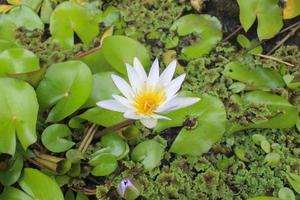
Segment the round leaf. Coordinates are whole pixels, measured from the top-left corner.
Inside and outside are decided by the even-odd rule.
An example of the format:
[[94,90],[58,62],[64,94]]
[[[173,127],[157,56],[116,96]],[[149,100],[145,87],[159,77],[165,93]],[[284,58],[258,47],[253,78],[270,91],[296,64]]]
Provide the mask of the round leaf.
[[69,136],[72,134],[70,130],[66,125],[62,124],[54,124],[50,126],[49,126],[43,131],[41,139],[43,144],[49,151],[57,153],[62,152],[64,152],[71,148],[75,143],[71,141],[62,138],[65,137]]
[[5,170],[1,170],[0,173],[0,181],[2,185],[8,186],[14,184],[19,178],[21,174],[21,172],[23,168],[23,160],[21,156],[19,155],[10,159],[7,167]]
[[69,62],[58,63],[50,66],[45,75],[45,77],[38,86],[37,91],[38,98],[41,108],[44,109],[50,107],[54,105],[48,116],[47,121],[55,122],[63,119],[73,113],[79,108],[83,105],[89,96],[92,88],[92,75],[89,69],[85,64],[80,61],[67,61]]
[[16,134],[24,149],[36,141],[36,123],[38,111],[38,105],[35,92],[33,88],[27,83],[23,81],[15,79],[9,78],[0,78],[0,119],[0,152],[9,154],[13,155],[15,151],[16,145]]
[[10,48],[0,53],[0,75],[7,74],[11,74],[26,73],[39,70],[39,58],[32,52],[25,49],[19,48]]
[[16,7],[11,10],[8,15],[12,19],[16,26],[17,27],[24,27],[29,30],[39,29],[44,30],[44,25],[38,15],[30,8],[26,6],[22,5],[17,7]]
[[284,187],[280,189],[278,193],[278,197],[282,200],[295,200],[295,196],[292,190],[286,187]]
[[123,141],[121,137],[115,133],[109,133],[111,134],[107,134],[101,138],[101,143],[104,148],[100,149],[100,150],[95,152],[92,156],[96,156],[101,154],[102,153],[109,153],[113,155],[118,159],[120,159],[126,155],[127,151],[127,143]]
[[103,42],[103,46],[101,47],[101,51],[103,54],[105,60],[117,71],[123,74],[127,74],[125,63],[132,64],[135,56],[136,56],[147,70],[150,63],[150,59],[147,51],[145,47],[138,42],[128,37],[122,36],[110,36],[105,38]]
[[132,160],[136,162],[142,162],[142,163],[144,166],[145,170],[151,170],[160,165],[160,162],[162,158],[164,153],[164,149],[162,145],[156,141],[154,140],[147,140],[137,145],[133,150],[131,156]]
[[257,16],[258,22],[258,26],[257,30],[258,36],[260,40],[269,39],[276,35],[283,26],[281,9],[278,4],[278,0],[262,0],[264,1],[258,0],[237,0],[240,10],[240,21],[245,31],[248,31],[255,21]]
[[245,64],[241,63],[242,62],[234,61],[236,62],[231,62],[225,66],[223,73],[225,76],[242,82],[248,85],[248,89],[264,89],[268,88],[273,89],[284,87],[285,84],[280,74],[276,71],[272,69],[267,68],[263,68],[260,66],[250,67]]
[[111,75],[114,73],[108,72],[104,72],[102,73],[98,73],[93,75],[93,87],[92,92],[90,96],[84,106],[85,107],[96,106],[96,103],[101,100],[111,99],[109,98],[111,98],[113,94],[118,94],[120,93],[118,89],[112,80]]
[[50,18],[50,31],[52,35],[53,40],[59,43],[62,47],[67,48],[72,48],[74,44],[74,32],[76,33],[83,43],[87,44],[91,43],[93,39],[95,39],[99,32],[98,24],[97,22],[84,7],[75,2],[71,2],[67,1],[69,2],[64,2],[58,5],[53,12]]
[[191,14],[184,16],[179,19],[172,24],[171,30],[177,31],[179,36],[185,36],[193,33],[198,35],[199,41],[189,46],[184,47],[181,51],[187,59],[197,58],[202,56],[210,52],[222,38],[222,28],[220,23],[218,19],[209,15],[204,15]]
[[49,177],[39,171],[35,169],[27,168],[26,169],[25,167],[23,176],[19,182],[20,187],[29,194],[36,199],[47,200],[54,200],[52,199],[59,200],[64,200],[63,194],[62,193],[59,187],[55,181]]
[[283,15],[284,19],[290,19],[295,17],[299,15],[300,15],[300,5],[299,0],[286,0],[285,2],[285,6],[283,10]]
[[16,188],[12,187],[6,187],[0,196],[0,200],[35,200],[28,195],[22,191]]
[[101,154],[101,155],[96,157],[89,162],[92,166],[95,166],[91,172],[93,176],[106,176],[114,172],[118,165],[117,162],[116,158],[112,155],[108,153],[109,154]]
[[6,40],[12,42],[15,40],[15,35],[16,25],[12,19],[7,15],[2,14],[1,16],[0,14],[0,39],[2,40]]
[[[185,154],[197,156],[207,152],[211,147],[214,144],[221,139],[225,131],[226,119],[226,114],[225,109],[223,104],[220,100],[215,97],[207,95],[203,95],[199,102],[185,109],[181,109],[173,112],[168,115],[166,115],[172,119],[177,115],[180,119],[182,125],[183,121],[182,118],[188,115],[192,116],[194,119],[192,120],[197,120],[195,127],[189,128],[183,128],[178,135],[172,145],[170,151],[176,153],[181,154]],[[165,123],[162,120],[161,123]]]
[[77,117],[84,119],[102,126],[107,127],[114,125],[123,121],[124,119],[123,114],[119,112],[112,111],[98,107],[95,107],[88,110],[82,114]]

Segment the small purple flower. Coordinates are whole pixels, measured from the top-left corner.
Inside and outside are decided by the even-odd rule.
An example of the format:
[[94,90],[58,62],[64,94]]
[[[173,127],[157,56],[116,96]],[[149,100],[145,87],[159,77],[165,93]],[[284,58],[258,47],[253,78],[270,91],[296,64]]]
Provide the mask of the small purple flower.
[[137,188],[130,179],[126,179],[122,180],[118,186],[118,192],[121,197],[128,200],[132,199],[136,199],[139,195],[139,190]]

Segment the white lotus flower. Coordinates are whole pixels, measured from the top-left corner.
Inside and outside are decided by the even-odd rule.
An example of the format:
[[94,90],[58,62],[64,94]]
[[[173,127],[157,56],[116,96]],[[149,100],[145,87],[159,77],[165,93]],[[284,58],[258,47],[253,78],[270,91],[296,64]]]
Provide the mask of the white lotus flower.
[[185,78],[185,73],[172,80],[176,66],[176,60],[172,61],[162,73],[159,77],[159,64],[158,59],[155,60],[151,67],[148,77],[142,65],[136,57],[134,60],[134,67],[126,63],[127,72],[130,85],[122,78],[116,75],[112,75],[112,80],[120,91],[125,96],[116,95],[112,95],[113,99],[101,101],[97,103],[98,106],[107,109],[119,112],[124,112],[124,118],[140,120],[143,125],[149,128],[154,128],[157,124],[157,119],[161,119],[170,120],[170,118],[159,114],[188,106],[197,102],[201,99],[197,98],[191,97],[178,97],[177,94]]

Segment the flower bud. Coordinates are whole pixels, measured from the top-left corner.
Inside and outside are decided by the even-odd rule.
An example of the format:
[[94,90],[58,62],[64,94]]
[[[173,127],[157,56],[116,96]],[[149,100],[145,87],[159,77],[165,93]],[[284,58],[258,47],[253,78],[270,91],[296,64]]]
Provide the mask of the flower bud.
[[134,183],[129,179],[123,179],[118,186],[118,192],[121,197],[127,200],[133,200],[137,198],[140,194],[138,189]]

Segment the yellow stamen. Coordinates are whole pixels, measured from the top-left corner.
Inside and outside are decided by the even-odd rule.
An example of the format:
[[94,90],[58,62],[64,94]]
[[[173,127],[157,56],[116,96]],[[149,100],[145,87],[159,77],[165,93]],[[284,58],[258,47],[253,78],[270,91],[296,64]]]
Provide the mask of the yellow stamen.
[[143,90],[141,91],[135,96],[134,101],[134,105],[136,109],[137,114],[148,115],[150,115],[154,113],[161,103],[165,101],[165,99],[166,99],[164,90],[160,90],[154,89],[156,90]]

